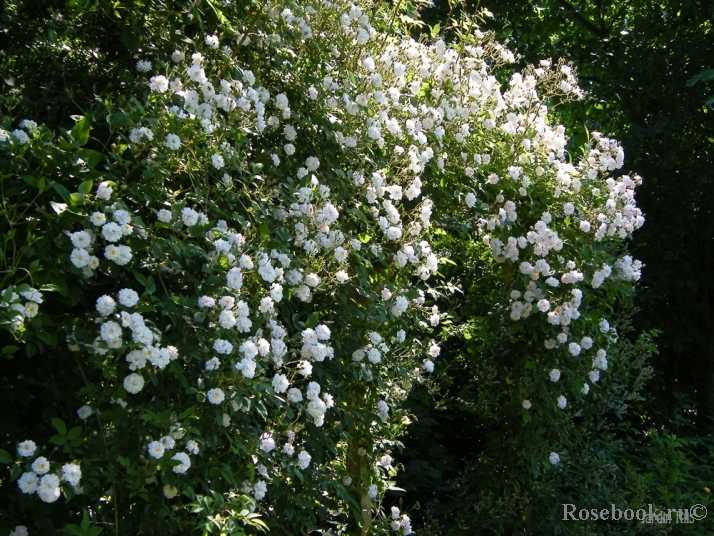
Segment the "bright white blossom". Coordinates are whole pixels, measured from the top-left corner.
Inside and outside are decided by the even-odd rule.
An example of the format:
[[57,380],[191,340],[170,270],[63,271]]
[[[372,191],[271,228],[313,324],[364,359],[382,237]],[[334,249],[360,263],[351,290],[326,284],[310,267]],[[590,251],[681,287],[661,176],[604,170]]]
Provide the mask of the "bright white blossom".
[[32,440],[27,440],[20,443],[17,448],[18,455],[22,457],[32,457],[37,449],[36,445]]
[[165,142],[166,147],[171,150],[178,150],[181,145],[181,141],[178,135],[170,133],[171,134],[167,134]]
[[143,389],[145,383],[143,378],[140,374],[132,373],[125,378],[123,384],[126,391],[131,394],[135,394],[139,392]]
[[191,466],[191,462],[189,457],[186,453],[182,452],[177,452],[179,453],[174,454],[171,459],[180,462],[180,464],[173,467],[173,472],[181,474],[186,472]]
[[312,458],[310,454],[306,451],[301,451],[298,455],[298,464],[301,470],[302,469],[307,469],[310,463]]
[[208,401],[213,404],[219,404],[225,400],[225,394],[220,388],[215,388],[208,391],[207,396]]
[[149,444],[147,449],[150,456],[154,458],[159,459],[163,456],[165,450],[163,444],[159,441],[154,441]]

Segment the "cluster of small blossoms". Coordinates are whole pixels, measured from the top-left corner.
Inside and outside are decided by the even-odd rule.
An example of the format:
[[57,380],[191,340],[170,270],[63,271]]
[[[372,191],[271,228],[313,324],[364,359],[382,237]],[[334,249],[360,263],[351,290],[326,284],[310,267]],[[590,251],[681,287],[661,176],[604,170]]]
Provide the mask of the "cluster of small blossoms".
[[[201,296],[197,304],[225,331],[213,341],[213,351],[229,358],[236,348],[241,359],[235,363],[235,368],[247,379],[254,379],[260,362],[260,369],[266,369],[272,363],[279,370],[283,365],[283,359],[287,352],[287,346],[284,341],[287,332],[275,319],[276,312],[275,305],[283,300],[283,283],[290,285],[302,284],[309,289],[315,289],[320,283],[320,278],[312,272],[304,276],[302,272],[295,270],[285,273],[285,269],[291,265],[292,257],[276,250],[268,252],[259,250],[251,256],[243,250],[246,242],[244,236],[228,228],[224,221],[220,223],[206,236],[218,256],[225,256],[231,266],[226,275],[226,285],[236,296],[222,296],[217,300],[210,296]],[[307,398],[306,412],[318,426],[323,424],[325,411],[334,404],[332,396],[326,393],[319,397],[320,387],[316,382],[310,382],[305,397],[298,387],[290,388],[290,382],[286,374],[275,373],[271,384],[277,395],[287,392],[287,402],[298,403]],[[297,365],[298,373],[306,378],[311,375],[313,362],[320,362],[334,355],[334,349],[323,342],[329,340],[331,334],[328,327],[323,324],[313,329],[305,329],[302,334],[303,344],[300,354],[303,359]],[[254,311],[258,313],[251,318],[251,309],[247,302],[236,298],[247,282],[258,282],[259,286],[269,287]],[[217,387],[208,391],[207,400],[214,404],[221,404],[227,396],[221,388]],[[221,361],[220,357],[214,357],[205,362],[205,369],[212,372],[220,369]],[[254,331],[255,336],[242,340],[236,338],[235,333],[249,333]],[[261,336],[266,330],[272,335],[267,338]],[[235,400],[231,399],[231,406],[239,406]],[[309,162],[315,169],[318,163]]]
[[[592,358],[592,368],[587,374],[587,378],[593,385],[600,380],[600,371],[608,370],[607,351],[601,348],[594,352],[595,357]],[[588,355],[587,352],[593,348],[594,342],[593,338],[584,335],[579,342],[572,341],[567,344],[567,349],[570,356],[574,357]],[[547,349],[553,349],[559,344],[565,345],[568,341],[568,328],[566,328],[558,335],[557,340],[550,339],[546,341],[545,345]],[[562,373],[560,369],[554,368],[549,373],[549,377],[552,382],[556,383],[560,380]],[[600,323],[600,331],[603,333],[609,333],[610,329],[609,323],[603,318]],[[567,399],[562,395],[558,397],[557,403],[560,409],[564,409],[567,404]],[[581,394],[586,395],[590,392],[590,384],[586,381],[580,391]],[[524,409],[528,410],[532,407],[530,401],[524,400],[522,405]]]
[[[80,493],[81,470],[79,465],[74,463],[66,463],[61,468],[61,472],[51,473],[51,462],[42,456],[37,456],[31,464],[31,471],[24,472],[18,480],[18,486],[23,494],[37,494],[44,503],[52,503],[59,499],[61,492],[60,483],[64,481],[71,485],[75,493]],[[29,439],[19,444],[17,450],[19,456],[28,460],[34,457],[37,449],[35,443]]]
[[591,283],[593,288],[599,288],[607,278],[612,276],[613,280],[632,281],[638,281],[641,276],[641,271],[643,264],[638,260],[633,260],[631,256],[627,255],[616,261],[614,265],[615,273],[613,277],[613,268],[604,262],[601,269],[594,271]]
[[[288,8],[286,8],[280,11],[279,17],[284,21],[288,28],[299,33],[300,39],[308,40],[313,37],[313,32],[310,23],[310,16],[316,14],[316,10],[311,6],[305,6],[304,11],[304,16],[296,15],[294,11]],[[275,20],[278,20],[277,9],[274,8],[269,11],[269,15]]]
[[[132,251],[130,247],[119,243],[124,237],[132,235],[135,231],[142,236],[146,235],[144,230],[132,225],[132,216],[126,209],[116,206],[106,208],[105,212],[95,211],[88,217],[93,228],[88,228],[68,234],[72,244],[73,248],[70,258],[71,263],[78,268],[81,268],[85,277],[91,277],[99,266],[101,260],[92,253],[100,238],[105,242],[103,257],[121,266],[125,265],[132,260]],[[109,201],[114,190],[106,181],[99,185],[96,194],[98,200]],[[107,213],[111,213],[109,219]]]
[[[515,234],[520,225],[514,204],[506,208],[505,196],[499,192],[495,199],[502,207],[498,216],[478,221],[482,230],[498,230],[498,237],[483,233],[483,241],[490,249],[495,261],[519,263],[519,272],[530,280],[522,287],[511,290],[511,319],[516,321],[528,318],[535,309],[544,314],[548,324],[561,328],[557,336],[546,341],[546,348],[553,349],[562,346],[570,356],[579,356],[582,350],[589,350],[593,344],[593,339],[585,335],[580,342],[569,341],[571,332],[587,332],[589,326],[573,325],[580,317],[584,290],[579,286],[589,279],[592,288],[599,288],[607,278],[634,282],[640,277],[641,263],[628,256],[615,260],[612,266],[606,263],[591,266],[588,259],[568,260],[564,259],[565,244],[559,233],[571,231],[566,229],[570,221],[602,209],[597,218],[601,223],[598,233],[592,234],[590,222],[584,218],[578,224],[581,240],[592,244],[601,241],[606,236],[624,237],[641,226],[644,220],[634,203],[634,187],[642,181],[624,176],[618,181],[599,176],[622,166],[623,152],[616,142],[597,137],[598,148],[593,150],[588,158],[577,167],[558,160],[563,154],[556,149],[551,154],[550,168],[555,175],[553,198],[570,197],[562,206],[562,213],[545,212],[535,224],[523,235]],[[523,168],[510,166],[508,176],[517,182],[525,177]],[[595,367],[586,374],[589,381],[594,384],[600,377],[600,369]],[[535,168],[535,182],[548,174],[542,164]],[[612,193],[606,201],[602,199],[599,186],[604,183]],[[561,394],[557,399],[557,406],[563,410],[567,405],[567,398]],[[475,208],[477,200],[474,195],[466,201],[468,208]],[[586,394],[591,390],[587,381],[579,392]],[[531,406],[531,401],[525,400],[523,406],[527,411]],[[585,191],[583,184],[591,184],[591,191]],[[560,370],[556,377],[550,375],[554,382],[560,377]],[[605,350],[599,350],[598,355],[605,356]],[[490,183],[499,184],[495,177]],[[503,236],[507,232],[516,236]]]
[[[152,92],[163,94],[167,93],[174,96],[167,110],[171,115],[182,121],[197,120],[206,134],[217,133],[216,129],[226,124],[217,113],[237,115],[242,123],[254,126],[258,132],[262,132],[267,128],[266,116],[266,104],[271,100],[270,92],[265,88],[256,84],[256,77],[250,69],[243,69],[239,80],[220,79],[217,89],[208,77],[205,70],[206,60],[202,53],[196,52],[191,55],[192,62],[185,70],[185,78],[175,75],[170,80],[163,75],[157,75],[151,78],[149,87]],[[233,149],[227,144],[222,144],[217,152],[210,152],[210,166],[217,170],[223,169],[233,155]],[[182,145],[181,137],[175,132],[168,132],[165,136],[164,145],[171,151],[177,151]],[[177,49],[172,56],[172,61],[179,66],[185,61],[185,54]],[[282,112],[289,114],[289,108],[286,100],[281,98],[277,101],[283,105]],[[152,140],[143,134],[138,140],[130,140],[137,144],[144,139]],[[250,42],[248,37],[242,41],[243,46]],[[211,38],[211,49],[215,41]]]
[[[24,324],[26,319],[30,320],[38,314],[39,310],[39,306],[43,301],[42,293],[38,289],[31,288],[19,287],[23,290],[8,288],[0,293],[0,312],[3,309],[16,312],[10,316],[10,328],[14,331],[19,330]],[[25,302],[23,304],[21,298],[24,298]]]
[[[358,6],[349,2],[346,6],[348,10],[342,13],[339,18],[343,33],[353,40],[354,44],[361,46],[367,44],[370,39],[374,37],[376,33],[374,29],[371,25],[369,16]],[[339,52],[335,47],[332,52],[336,56],[335,51]],[[327,1],[325,7],[331,7]]]
[[402,531],[403,536],[407,536],[413,533],[411,525],[411,521],[409,517],[405,514],[401,514],[399,507],[392,506],[391,509],[391,517],[390,528],[394,531]]
[[366,357],[372,364],[377,364],[382,362],[382,356],[389,353],[389,347],[383,339],[381,335],[375,331],[373,331],[368,333],[369,343],[363,347],[354,351],[352,355],[352,359],[357,362],[361,361]]
[[12,138],[18,145],[24,145],[30,141],[29,133],[31,134],[37,130],[38,126],[33,120],[25,119],[19,122],[19,128],[14,130],[10,133],[1,128],[0,129],[0,143],[5,143]]
[[[175,423],[171,428],[169,434],[149,443],[147,447],[147,451],[150,457],[158,460],[167,457],[166,455],[177,448],[177,443],[185,438],[185,430],[181,427],[180,423]],[[184,442],[184,451],[177,452],[169,458],[180,463],[173,466],[173,472],[179,474],[185,473],[191,466],[191,460],[188,454],[197,455],[200,450],[198,443],[195,440],[191,439]],[[172,493],[168,493],[164,490],[165,495],[169,495]]]
[[[99,297],[96,302],[96,310],[101,317],[97,320],[100,324],[99,335],[93,342],[92,351],[98,355],[104,355],[110,350],[120,351],[131,348],[126,354],[125,359],[128,364],[129,370],[134,371],[143,370],[146,366],[147,362],[157,369],[162,370],[172,361],[178,358],[178,350],[173,346],[162,347],[158,344],[159,338],[158,332],[154,331],[147,326],[144,316],[135,310],[140,299],[137,292],[128,288],[119,291],[115,300],[112,296],[106,295]],[[141,391],[145,384],[144,378],[136,371],[126,376],[123,382],[124,389],[130,394],[135,394]],[[123,337],[125,329],[131,332],[131,342],[125,341]]]
[[[596,146],[577,166],[567,161],[565,128],[550,125],[538,89],[550,85],[557,93],[576,98],[582,94],[569,67],[544,62],[536,69],[516,75],[503,87],[490,71],[488,59],[509,62],[509,56],[484,43],[468,47],[467,54],[457,54],[441,41],[429,46],[406,42],[388,45],[378,57],[366,53],[360,60],[361,84],[335,84],[336,76],[326,77],[320,90],[327,95],[332,114],[342,119],[336,124],[338,141],[347,148],[373,142],[384,149],[396,164],[395,173],[353,171],[353,182],[365,190],[365,199],[375,220],[375,230],[389,240],[409,234],[404,217],[398,218],[402,194],[410,201],[419,198],[427,172],[435,169],[474,180],[461,195],[466,207],[459,215],[466,224],[474,224],[496,263],[514,263],[524,277],[515,279],[510,289],[510,318],[517,322],[533,317],[553,334],[545,346],[572,358],[584,359],[595,342],[587,334],[591,327],[583,324],[586,282],[598,289],[607,278],[636,281],[642,265],[626,256],[607,265],[580,257],[583,243],[596,244],[606,237],[623,238],[641,226],[644,220],[634,201],[634,188],[641,179],[628,177],[608,178],[608,174],[622,167],[624,154],[616,142],[594,135]],[[503,153],[498,148],[475,146],[469,142],[477,135],[498,139],[513,150]],[[600,369],[581,362],[573,369],[584,370],[591,384],[599,380]],[[407,244],[394,255],[394,263],[401,267],[411,261]],[[531,197],[538,195],[549,210],[533,218]],[[556,393],[556,404],[561,410],[568,406],[566,395]],[[368,346],[353,354],[356,360],[368,357]],[[431,370],[434,364],[427,360],[423,370]],[[525,400],[522,407],[529,410],[532,402]],[[585,383],[581,392],[587,395],[589,384]],[[608,338],[598,339],[597,344],[607,344]],[[592,220],[599,226],[591,233]]]

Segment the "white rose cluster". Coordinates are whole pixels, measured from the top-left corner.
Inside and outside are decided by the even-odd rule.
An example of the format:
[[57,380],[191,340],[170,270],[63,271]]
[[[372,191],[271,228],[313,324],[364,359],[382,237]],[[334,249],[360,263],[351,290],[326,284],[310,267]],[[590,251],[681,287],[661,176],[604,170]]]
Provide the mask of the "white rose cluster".
[[[58,500],[61,494],[60,482],[65,481],[78,493],[81,492],[80,482],[82,474],[80,466],[75,463],[66,463],[61,468],[61,472],[51,473],[51,463],[44,456],[38,456],[31,465],[32,471],[23,473],[18,480],[18,487],[23,494],[37,494],[44,503],[52,503]],[[20,457],[33,458],[37,448],[34,442],[29,440],[19,443],[17,450]]]
[[8,322],[11,330],[17,331],[24,326],[26,321],[31,321],[39,312],[39,307],[43,302],[43,297],[42,292],[25,284],[17,287],[18,288],[8,287],[0,293],[0,316],[7,316]]

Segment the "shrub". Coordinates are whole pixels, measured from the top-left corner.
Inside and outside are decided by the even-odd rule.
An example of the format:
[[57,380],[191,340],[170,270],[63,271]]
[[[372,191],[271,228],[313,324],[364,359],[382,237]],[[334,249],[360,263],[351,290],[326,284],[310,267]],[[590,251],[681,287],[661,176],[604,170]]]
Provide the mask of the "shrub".
[[[614,175],[624,162],[618,143],[596,133],[576,163],[567,155],[565,131],[547,118],[550,99],[580,97],[575,74],[568,65],[545,62],[504,79],[514,54],[465,22],[458,41],[416,42],[395,24],[395,13],[380,4],[359,6],[343,1],[269,2],[232,6],[206,0],[170,21],[152,10],[140,40],[124,39],[135,55],[128,75],[119,63],[107,67],[109,91],[67,129],[11,116],[15,94],[6,96],[0,142],[3,196],[3,319],[7,368],[17,379],[6,399],[19,402],[1,459],[11,467],[2,477],[5,517],[47,533],[96,534],[103,528],[119,533],[301,533],[317,529],[379,534],[413,529],[406,513],[381,508],[381,498],[391,486],[399,437],[409,421],[402,405],[411,387],[433,371],[442,349],[431,332],[446,317],[432,301],[431,278],[455,259],[431,246],[435,236],[457,230],[488,274],[468,292],[489,296],[483,305],[499,332],[479,332],[478,320],[453,325],[486,344],[504,347],[524,367],[516,381],[480,385],[497,392],[488,399],[526,422],[537,419],[542,440],[529,446],[528,461],[545,474],[571,463],[559,426],[571,408],[591,405],[586,389],[607,372],[617,335],[608,322],[613,302],[629,293],[641,266],[624,252],[623,241],[645,221],[633,201],[639,178]],[[72,3],[77,21],[112,12],[101,3]],[[510,347],[514,333],[528,340],[527,358]]]

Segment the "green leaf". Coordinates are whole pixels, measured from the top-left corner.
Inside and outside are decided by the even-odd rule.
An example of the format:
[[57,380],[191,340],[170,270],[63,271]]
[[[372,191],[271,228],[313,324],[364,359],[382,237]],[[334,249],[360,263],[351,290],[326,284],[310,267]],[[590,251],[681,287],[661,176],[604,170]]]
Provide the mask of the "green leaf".
[[156,291],[156,286],[153,277],[150,275],[146,280],[146,289],[147,293],[152,294]]
[[8,345],[8,346],[3,347],[2,352],[3,355],[11,355],[18,351],[20,347],[12,345]]
[[8,304],[12,301],[12,297],[14,290],[13,286],[8,286],[3,293],[3,301]]
[[93,150],[87,149],[80,149],[77,154],[83,160],[88,168],[92,168],[96,167],[101,160],[101,153]]
[[133,122],[130,115],[124,112],[119,112],[108,116],[107,120],[109,124],[112,133],[117,129],[126,126],[131,125]]
[[78,438],[81,433],[82,429],[81,427],[74,427],[66,434],[67,440],[71,441],[77,438]]
[[92,119],[91,115],[89,115],[82,117],[75,125],[72,129],[71,132],[72,137],[78,146],[82,146],[86,144],[88,140],[91,127]]
[[84,532],[78,525],[74,524],[69,524],[64,527],[63,526],[62,532],[66,534],[68,534],[72,536],[84,536]]
[[123,30],[121,39],[123,43],[130,52],[135,52],[139,49],[140,45],[140,41],[136,36],[137,32],[130,26],[125,26]]
[[89,0],[67,0],[65,5],[72,15],[76,17],[81,17],[82,13],[86,11],[89,6]]
[[10,474],[10,481],[14,481],[18,479],[22,473],[22,469],[20,465],[18,464],[14,464],[11,469]]
[[318,324],[320,320],[320,316],[318,313],[314,312],[313,313],[309,315],[305,322],[305,326],[308,328],[312,328],[318,325]]
[[5,464],[10,464],[14,461],[11,455],[8,451],[1,449],[0,450],[0,463]]
[[51,421],[53,426],[57,431],[60,435],[65,436],[67,433],[67,429],[66,425],[63,420],[62,420],[58,418],[52,418]]
[[404,296],[411,300],[419,298],[420,295],[418,289],[411,287],[405,294],[404,292]]
[[79,185],[78,192],[85,195],[92,191],[92,186],[94,185],[94,181],[90,180],[86,181]]
[[71,193],[70,196],[70,204],[73,208],[74,207],[80,206],[84,204],[84,197],[82,194],[78,193]]
[[55,182],[52,183],[52,188],[61,196],[64,201],[69,201],[71,195],[69,191],[66,187],[59,183]]
[[259,231],[262,238],[266,238],[270,236],[270,229],[267,225],[267,224],[264,223],[259,226]]
[[49,438],[51,443],[61,446],[65,444],[66,442],[66,438],[62,435],[55,434]]
[[208,5],[212,8],[214,13],[216,17],[220,23],[228,28],[232,28],[230,22],[214,0],[211,0]]
[[689,87],[693,86],[700,81],[708,81],[714,78],[714,69],[708,69],[698,74],[686,81],[686,86]]
[[146,279],[141,273],[137,272],[133,272],[136,279],[142,286],[146,287],[147,283],[147,281]]

